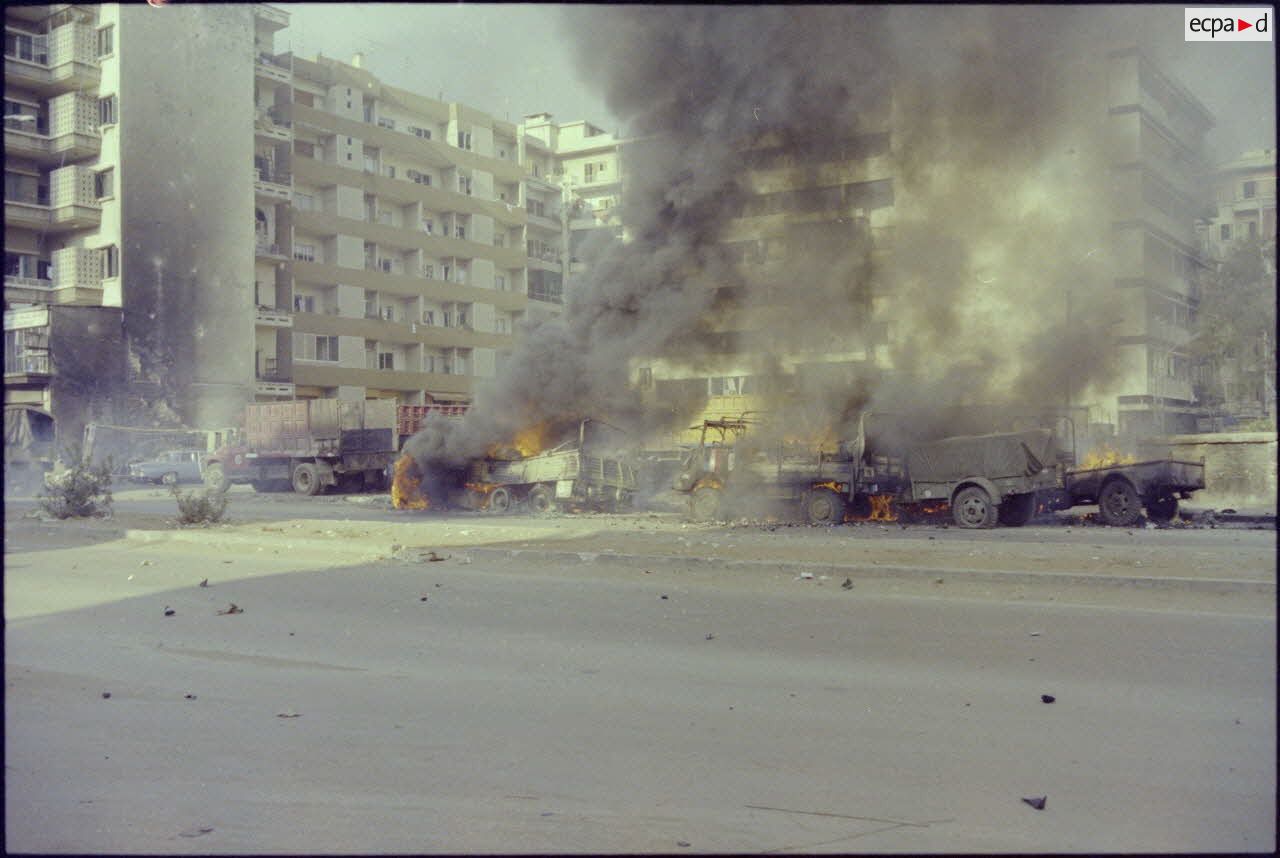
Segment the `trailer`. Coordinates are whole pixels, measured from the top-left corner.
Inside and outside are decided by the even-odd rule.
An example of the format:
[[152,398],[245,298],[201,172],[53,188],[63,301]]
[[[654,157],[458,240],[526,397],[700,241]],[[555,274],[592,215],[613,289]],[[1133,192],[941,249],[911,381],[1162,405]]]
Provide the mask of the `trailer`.
[[205,469],[205,485],[213,491],[224,491],[232,484],[249,483],[258,491],[286,490],[291,487],[298,494],[315,495],[334,484],[350,490],[385,488],[387,469],[396,456],[396,404],[388,400],[358,400],[318,399],[273,403],[256,403],[245,406],[243,443],[225,445],[208,456]]
[[1063,475],[1063,487],[1071,505],[1098,504],[1101,521],[1112,526],[1131,526],[1139,521],[1144,510],[1148,519],[1158,523],[1167,523],[1177,516],[1179,500],[1191,498],[1191,492],[1205,488],[1205,460],[1193,461],[1166,459],[1080,470],[1067,470]]

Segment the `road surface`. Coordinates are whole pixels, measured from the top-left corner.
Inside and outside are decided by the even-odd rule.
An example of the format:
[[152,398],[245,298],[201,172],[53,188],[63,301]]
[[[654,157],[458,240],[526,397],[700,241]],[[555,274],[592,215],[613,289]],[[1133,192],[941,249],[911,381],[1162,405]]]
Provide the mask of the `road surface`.
[[[388,529],[363,521],[254,519],[239,529],[121,534],[111,524],[11,520],[6,553],[6,846],[12,851],[177,853],[346,852],[809,852],[1272,851],[1275,834],[1276,679],[1273,532],[1136,531],[1055,528],[962,535],[953,530],[690,528],[656,518],[393,520]],[[757,565],[709,565],[704,558],[745,550],[755,557],[845,557],[935,565],[939,574],[907,587],[862,565],[849,581]],[[1154,558],[1185,577],[1167,587],[1102,585],[1057,586],[1052,579],[1095,564],[1131,568],[1133,557]],[[984,563],[1041,583],[966,583],[967,570]],[[1197,572],[1216,582],[1226,570],[1240,586],[1192,587]],[[664,545],[669,563],[646,563]],[[1021,800],[1045,796],[1043,811]]]

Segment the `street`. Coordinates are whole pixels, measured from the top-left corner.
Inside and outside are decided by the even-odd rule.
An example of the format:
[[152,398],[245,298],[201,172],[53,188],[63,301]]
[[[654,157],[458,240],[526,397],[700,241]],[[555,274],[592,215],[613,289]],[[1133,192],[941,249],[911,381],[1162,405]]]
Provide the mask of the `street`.
[[[510,517],[398,515],[369,502],[325,498],[303,519],[291,502],[237,496],[230,527],[174,529],[144,491],[118,501],[114,521],[37,522],[17,503],[6,507],[6,847],[11,851],[180,853],[351,852],[813,852],[1272,851],[1275,839],[1275,530],[1136,530],[1051,526],[976,532],[930,526],[818,528],[691,526],[667,515]],[[1045,796],[1043,811],[1021,800]]]

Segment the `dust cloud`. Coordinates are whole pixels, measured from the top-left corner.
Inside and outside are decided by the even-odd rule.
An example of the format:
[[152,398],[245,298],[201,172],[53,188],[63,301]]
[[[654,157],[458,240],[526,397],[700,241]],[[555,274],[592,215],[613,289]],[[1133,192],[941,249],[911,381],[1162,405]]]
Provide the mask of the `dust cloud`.
[[565,24],[584,77],[598,82],[634,142],[623,152],[627,184],[620,211],[626,240],[594,243],[584,250],[588,273],[569,281],[563,316],[530,325],[497,377],[479,388],[465,421],[432,421],[407,447],[416,460],[461,462],[537,422],[569,427],[581,416],[598,415],[643,435],[684,425],[706,402],[696,393],[650,405],[631,387],[633,366],[649,359],[709,375],[751,375],[766,399],[792,415],[789,430],[849,437],[859,409],[918,413],[939,423],[961,405],[1081,402],[1113,379],[1113,326],[1123,318],[1109,240],[1110,196],[1101,43],[1131,29],[1132,10],[1091,7],[715,7],[586,6],[566,11]]

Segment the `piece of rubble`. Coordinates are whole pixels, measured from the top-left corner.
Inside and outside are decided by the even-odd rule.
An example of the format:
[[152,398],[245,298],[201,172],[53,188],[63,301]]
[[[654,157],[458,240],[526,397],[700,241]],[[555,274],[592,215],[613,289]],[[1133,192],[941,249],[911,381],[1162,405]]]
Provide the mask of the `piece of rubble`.
[[243,609],[233,603],[229,603],[229,607],[227,609],[218,611],[216,615],[226,615],[243,613]]
[[847,577],[841,586],[843,589],[848,590],[852,589],[854,585],[851,578]]
[[214,829],[210,827],[201,827],[187,830],[179,833],[179,836],[183,837],[192,838],[199,837],[214,831]]
[[1053,695],[1043,694],[1042,693],[1041,698],[1042,703],[1050,704],[1055,703],[1056,699]]
[[1042,810],[1045,808],[1047,801],[1047,796],[1042,796],[1038,797],[1024,797],[1020,800],[1037,810]]
[[715,635],[714,633],[709,633],[705,636],[705,640],[709,641],[714,640],[716,636]]
[[197,699],[196,695],[188,693],[188,694],[184,695],[184,699],[190,700],[194,700]]
[[165,617],[170,617],[175,615],[175,610],[168,606],[165,606],[163,613]]
[[449,556],[442,556],[433,551],[429,551],[425,555],[421,555],[419,558],[427,562],[440,562],[449,559]]
[[281,718],[289,719],[301,717],[300,713],[290,711],[288,712],[277,713],[276,717]]
[[105,691],[100,695],[104,699],[110,699],[112,695],[111,692],[107,692]]
[[811,572],[801,572],[795,580],[811,580],[815,577]]
[[198,587],[205,588],[209,587],[209,583],[208,578],[203,578]]

